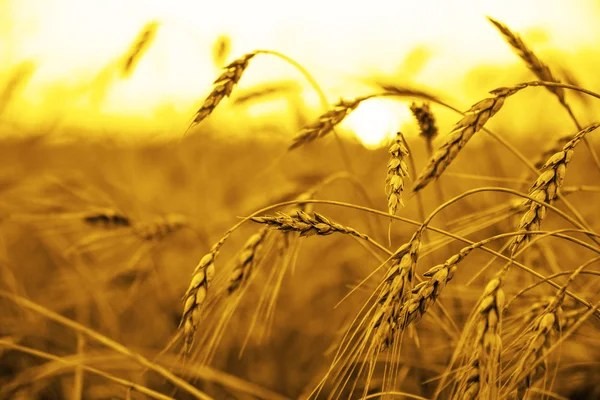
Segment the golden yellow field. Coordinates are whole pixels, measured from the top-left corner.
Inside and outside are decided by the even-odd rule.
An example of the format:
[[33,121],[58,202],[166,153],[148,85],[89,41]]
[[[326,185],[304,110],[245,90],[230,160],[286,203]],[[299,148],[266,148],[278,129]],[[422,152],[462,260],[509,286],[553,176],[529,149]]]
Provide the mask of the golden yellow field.
[[[8,116],[27,80],[29,64],[22,64],[0,89],[0,250],[0,399],[385,399],[600,399],[599,221],[600,169],[597,110],[600,87],[594,72],[600,60],[597,52],[588,54],[576,80],[554,58],[547,61],[501,21],[489,20],[523,64],[504,72],[491,67],[473,71],[469,91],[479,94],[467,108],[453,101],[453,95],[390,77],[365,76],[365,92],[332,101],[302,66],[281,53],[263,51],[230,55],[215,44],[215,64],[223,68],[206,98],[199,98],[188,132],[173,123],[175,133],[165,140],[118,140],[118,131],[80,130],[65,123],[69,115],[20,134]],[[298,80],[310,85],[321,102],[314,108],[290,104],[293,113],[280,117],[256,117],[248,110],[274,98],[290,99],[297,83],[278,81],[252,90],[244,86],[244,77],[260,58],[273,57],[299,70]],[[363,105],[380,99],[405,105],[412,112],[389,141],[367,146],[349,134],[344,121]],[[134,75],[157,28],[149,23],[111,70],[124,80]],[[110,82],[98,81],[84,95],[100,101]]]

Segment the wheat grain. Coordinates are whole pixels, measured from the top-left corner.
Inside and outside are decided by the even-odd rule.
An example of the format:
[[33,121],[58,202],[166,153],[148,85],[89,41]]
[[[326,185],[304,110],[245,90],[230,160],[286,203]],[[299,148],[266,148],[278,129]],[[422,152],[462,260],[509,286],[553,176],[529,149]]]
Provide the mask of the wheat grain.
[[404,143],[404,139],[401,132],[397,132],[396,139],[390,147],[389,150],[391,157],[387,167],[387,173],[385,183],[385,190],[388,200],[388,212],[395,216],[398,206],[405,207],[402,198],[402,192],[404,188],[405,179],[409,176],[407,164],[405,160],[409,155],[408,151]]
[[558,138],[552,145],[545,149],[534,164],[537,169],[541,169],[547,160],[554,154],[560,151],[563,147],[566,144],[572,139],[572,135],[569,135]]
[[[523,324],[528,325],[532,323],[536,318],[540,314],[549,307],[550,304],[554,301],[556,294],[552,296],[544,296],[529,306],[527,310],[523,315]],[[566,312],[560,311],[565,318],[558,318],[557,323],[561,326],[569,326],[571,325],[570,321],[571,317],[581,312],[581,310],[576,307],[577,303],[572,299],[565,297],[560,307],[563,309],[568,308]],[[562,322],[558,321],[560,320],[565,320]]]
[[[558,191],[563,184],[567,166],[571,159],[575,148],[580,141],[589,133],[598,128],[600,124],[592,124],[577,133],[568,143],[563,146],[562,150],[551,156],[541,168],[541,172],[537,179],[529,191],[529,196],[541,202],[550,203],[557,197]],[[528,199],[523,204],[530,209],[524,214],[519,223],[518,230],[525,231],[538,230],[546,213],[546,206]],[[528,240],[529,236],[526,232],[525,233],[515,236],[509,248],[512,255],[516,252],[520,246]]]
[[251,52],[233,61],[225,67],[222,73],[213,83],[213,89],[195,115],[190,128],[198,124],[210,115],[223,99],[225,97],[230,96],[234,87],[239,81],[243,73],[248,66],[249,62],[257,53],[255,52]]

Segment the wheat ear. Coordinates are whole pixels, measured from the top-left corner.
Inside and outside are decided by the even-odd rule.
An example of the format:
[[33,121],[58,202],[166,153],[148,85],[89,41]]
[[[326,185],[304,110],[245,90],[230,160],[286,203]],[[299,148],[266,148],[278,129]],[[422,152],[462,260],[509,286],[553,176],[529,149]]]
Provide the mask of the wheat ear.
[[580,316],[581,310],[575,310],[566,317],[562,310],[565,302],[567,289],[577,276],[588,264],[586,263],[577,268],[569,277],[566,283],[558,289],[555,295],[548,301],[536,304],[539,310],[540,305],[546,304],[541,313],[533,321],[530,335],[516,365],[515,369],[511,375],[508,384],[507,393],[510,394],[515,386],[518,398],[525,398],[536,379],[547,370],[547,356],[554,332],[559,334],[574,324],[573,318]]
[[190,284],[184,296],[184,308],[180,325],[183,329],[184,333],[186,354],[190,352],[193,342],[195,333],[197,330],[200,319],[201,307],[206,298],[210,284],[215,274],[215,261],[222,246],[231,234],[230,230],[216,243],[212,247],[208,253],[204,255],[194,270]]
[[146,241],[161,240],[188,225],[188,221],[184,216],[177,214],[169,214],[149,222],[134,224],[133,230],[134,234],[141,239]]
[[97,210],[92,212],[86,213],[83,217],[83,222],[91,226],[97,227],[101,227],[107,229],[113,228],[128,227],[133,224],[129,217],[115,210],[111,209],[106,209],[102,210]]
[[[513,49],[525,63],[528,67],[540,80],[560,84],[560,80],[555,77],[548,66],[537,57],[533,51],[529,49],[517,34],[512,32],[507,26],[489,17],[488,20],[502,33],[506,40]],[[564,88],[559,86],[546,86],[547,90],[554,94],[575,124],[579,131],[583,128],[579,123],[569,104],[566,101]],[[592,157],[597,168],[600,170],[600,158],[590,143],[584,137],[584,141]]]
[[501,109],[506,98],[514,94],[525,87],[523,84],[508,88],[499,88],[489,92],[494,96],[480,101],[474,105],[466,112],[464,116],[455,126],[448,136],[445,143],[436,151],[429,161],[427,165],[414,182],[412,191],[416,192],[422,189],[432,181],[440,176],[450,164],[475,133],[482,129],[486,122]]
[[274,228],[285,232],[292,231],[299,232],[301,236],[311,236],[315,235],[324,236],[336,233],[346,234],[368,240],[368,236],[360,233],[352,228],[341,225],[331,221],[317,212],[313,212],[313,217],[304,211],[298,210],[294,216],[282,212],[278,212],[275,216],[251,217],[251,221],[261,224],[266,224]]
[[[453,395],[453,399],[487,399],[492,400],[497,398],[500,357],[502,347],[501,332],[502,313],[505,297],[503,289],[503,277],[508,269],[503,269],[497,276],[488,283],[476,307],[475,315],[469,325],[475,328],[475,336],[467,367],[459,379],[457,389]],[[471,333],[469,328],[466,332]]]
[[213,83],[213,89],[202,105],[196,113],[190,128],[198,124],[210,115],[223,99],[225,97],[230,96],[234,87],[239,81],[243,73],[248,66],[249,62],[257,53],[255,51],[244,55],[228,64],[222,73]]
[[400,312],[401,316],[400,321],[405,327],[412,323],[418,323],[423,316],[432,304],[434,304],[444,288],[454,275],[458,265],[476,246],[469,246],[462,249],[459,253],[452,256],[443,264],[431,268],[423,274],[427,279],[420,283],[414,287],[410,296],[402,306]]
[[[489,21],[493,24],[504,37],[507,42],[519,57],[524,61],[527,66],[540,80],[550,82],[560,83],[560,81],[554,76],[549,67],[538,58],[533,51],[529,49],[518,35],[510,30],[506,25],[490,17],[487,17]],[[564,88],[546,86],[547,89],[558,97],[559,101],[564,105],[566,105]]]
[[377,351],[379,352],[383,351],[393,344],[398,333],[401,332],[404,326],[400,319],[400,307],[406,300],[410,294],[412,288],[416,265],[417,263],[423,227],[413,234],[409,242],[405,243],[400,247],[392,258],[392,264],[388,270],[379,291],[377,299],[377,308],[371,322],[371,327],[374,332],[373,341],[376,345]]
[[388,201],[388,210],[390,214],[395,215],[398,208],[398,206],[405,207],[402,199],[402,193],[404,189],[405,179],[409,177],[408,168],[406,163],[406,159],[409,155],[408,151],[404,143],[404,139],[401,132],[397,132],[396,138],[388,150],[391,156],[387,166],[387,173],[385,183],[385,191]]
[[428,145],[428,147],[431,146],[431,142],[437,137],[438,133],[438,129],[436,123],[435,115],[431,112],[429,103],[422,103],[420,106],[413,102],[410,107],[410,109],[417,122],[420,129],[420,136],[425,140]]
[[137,64],[142,57],[151,45],[156,35],[157,30],[159,26],[158,22],[152,21],[145,25],[140,32],[124,56],[123,56],[119,70],[120,70],[121,78],[127,78],[131,75]]
[[288,150],[292,150],[300,147],[315,140],[323,137],[330,133],[335,127],[344,120],[346,116],[356,109],[361,102],[373,96],[367,96],[354,99],[340,99],[331,109],[321,116],[314,122],[306,126],[293,138],[293,141]]
[[245,285],[255,269],[257,261],[257,255],[259,254],[269,230],[268,227],[264,227],[252,235],[246,242],[239,256],[231,274],[227,289],[229,296]]
[[[575,148],[580,141],[589,133],[597,129],[600,125],[596,123],[585,128],[576,134],[568,143],[564,145],[562,150],[551,156],[541,168],[541,172],[537,179],[529,191],[529,195],[540,202],[551,203],[557,196],[558,191],[563,184],[567,166],[571,159]],[[546,213],[546,207],[540,203],[532,201],[528,199],[523,204],[530,209],[524,214],[519,223],[518,230],[526,233],[515,236],[509,248],[512,254],[516,252],[520,246],[526,242],[529,237],[526,231],[538,230]]]

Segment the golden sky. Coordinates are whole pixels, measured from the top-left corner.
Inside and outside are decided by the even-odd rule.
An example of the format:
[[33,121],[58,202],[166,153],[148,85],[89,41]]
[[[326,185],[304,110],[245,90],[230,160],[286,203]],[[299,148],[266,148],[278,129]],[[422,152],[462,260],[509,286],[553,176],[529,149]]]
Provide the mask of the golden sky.
[[[166,129],[186,125],[195,107],[201,104],[218,72],[214,66],[211,48],[220,34],[231,38],[230,60],[257,48],[277,50],[295,59],[314,75],[333,103],[342,95],[352,97],[354,85],[362,76],[406,74],[406,81],[454,93],[462,100],[461,81],[471,69],[479,65],[513,64],[519,62],[484,16],[488,15],[505,23],[542,52],[548,49],[570,51],[595,46],[600,35],[598,2],[594,0],[529,0],[479,1],[475,0],[433,1],[373,0],[367,1],[306,0],[301,2],[271,1],[132,0],[0,0],[0,84],[25,65],[36,66],[12,107],[3,116],[23,126],[32,127],[58,113],[68,114],[72,123],[92,123],[122,116],[132,125],[140,123]],[[155,40],[129,79],[111,83],[100,111],[88,111],[89,104],[78,100],[79,93],[98,80],[111,80],[109,68],[129,47],[142,28],[150,21],[157,21],[159,25]],[[240,82],[240,87],[248,88],[270,80],[303,78],[292,67],[275,58],[265,57],[254,61]],[[362,108],[380,119],[396,111],[382,104]],[[388,120],[378,129],[391,129]]]

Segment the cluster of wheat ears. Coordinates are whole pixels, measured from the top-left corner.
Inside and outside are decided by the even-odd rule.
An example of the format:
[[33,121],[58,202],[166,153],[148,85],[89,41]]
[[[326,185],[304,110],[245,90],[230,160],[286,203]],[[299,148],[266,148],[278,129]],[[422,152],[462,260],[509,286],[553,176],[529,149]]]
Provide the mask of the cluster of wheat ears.
[[[356,386],[349,377],[364,374],[367,380],[362,395],[367,396],[371,377],[380,353],[385,352],[388,365],[382,395],[402,395],[392,392],[398,371],[394,364],[402,359],[401,344],[406,329],[418,322],[436,302],[464,259],[475,249],[487,251],[506,260],[506,264],[485,287],[465,326],[453,356],[435,394],[457,399],[492,399],[510,397],[524,398],[534,386],[545,383],[547,359],[558,344],[551,341],[559,334],[565,339],[590,315],[600,316],[597,306],[569,292],[569,285],[583,268],[574,270],[565,284],[559,285],[518,262],[518,255],[537,237],[544,235],[565,235],[559,232],[542,231],[541,226],[548,210],[560,213],[588,237],[591,243],[583,245],[598,252],[598,236],[574,208],[572,218],[552,206],[557,198],[569,206],[561,191],[568,165],[578,144],[599,126],[597,122],[581,128],[565,98],[565,89],[587,92],[579,87],[563,84],[555,78],[550,69],[506,25],[489,18],[539,80],[491,90],[490,97],[474,104],[443,139],[443,144],[433,152],[426,166],[412,181],[411,195],[417,195],[440,177],[472,137],[501,109],[508,98],[529,87],[543,86],[556,96],[579,128],[566,144],[558,142],[539,169],[525,159],[525,164],[536,175],[527,194],[511,192],[523,200],[514,212],[522,215],[515,231],[474,243],[446,232],[449,236],[469,244],[442,264],[431,267],[419,277],[415,269],[425,246],[423,234],[436,214],[461,198],[479,191],[503,190],[499,188],[482,188],[449,200],[424,219],[408,242],[393,251],[375,242],[368,235],[333,221],[319,213],[300,210],[264,215],[262,210],[245,219],[264,226],[247,240],[230,280],[228,295],[233,296],[242,289],[265,254],[266,240],[281,241],[280,246],[286,247],[284,236],[268,236],[268,228],[288,234],[296,231],[300,236],[346,234],[369,242],[389,257],[379,267],[387,271],[373,294],[373,300],[364,316],[354,321],[340,344],[330,368],[311,396],[318,396],[328,378],[337,381],[329,396],[341,395],[348,385]],[[519,268],[556,287],[556,293],[529,323],[516,344],[518,355],[516,362],[507,364],[503,358],[502,321],[508,309],[505,303],[505,277],[513,267]],[[202,309],[213,279],[218,272],[218,255],[221,247],[239,224],[224,235],[200,261],[195,269],[185,297],[181,324],[187,352],[191,350],[196,332],[201,326]],[[294,150],[331,133],[361,102],[377,96],[401,96],[401,91],[387,86],[385,92],[353,99],[342,99],[294,137],[288,150]],[[404,204],[403,195],[409,179],[408,161],[410,153],[403,135],[399,132],[389,149],[390,156],[385,183],[389,216],[393,219]],[[232,91],[253,58],[265,51],[256,51],[245,55],[229,64],[215,82],[214,88],[196,114],[192,125],[201,123]],[[437,134],[435,119],[427,103],[410,107],[421,129],[422,136],[430,143]],[[577,299],[580,306],[590,311],[580,313],[577,320],[565,321],[564,301],[567,296]],[[508,241],[502,252],[494,252],[484,246],[490,242],[503,239]],[[304,199],[286,204],[317,204],[321,201]],[[594,160],[599,161],[593,148],[587,144]],[[285,204],[278,204],[268,208],[274,209]]]
[[[387,211],[317,198],[319,190],[335,179],[353,177],[351,167],[318,183],[293,200],[270,205],[242,219],[213,244],[194,269],[183,302],[180,330],[169,347],[181,343],[181,354],[196,363],[210,363],[218,349],[219,340],[258,269],[269,270],[269,284],[260,300],[268,319],[272,317],[284,271],[294,266],[304,236],[348,235],[370,250],[377,262],[371,269],[371,274],[353,288],[348,296],[359,290],[372,290],[367,302],[345,326],[329,357],[329,365],[304,398],[423,398],[404,390],[403,341],[419,341],[417,323],[428,316],[441,326],[455,325],[449,315],[448,304],[443,305],[444,293],[468,256],[476,252],[486,253],[504,264],[479,291],[477,301],[449,346],[453,353],[438,376],[432,398],[479,399],[561,397],[552,391],[559,370],[561,345],[585,323],[592,324],[600,317],[599,304],[584,284],[575,292],[572,287],[578,277],[598,275],[588,268],[598,256],[571,270],[563,270],[552,275],[528,265],[528,252],[546,237],[558,238],[593,253],[600,253],[600,236],[566,196],[578,190],[563,185],[571,159],[587,151],[596,168],[600,169],[600,159],[587,137],[600,126],[597,122],[581,127],[567,99],[566,92],[576,92],[600,99],[600,95],[573,84],[561,83],[543,61],[507,26],[490,18],[491,22],[538,80],[493,89],[489,96],[462,112],[425,92],[384,84],[380,92],[351,99],[341,99],[295,135],[283,157],[301,148],[308,152],[326,136],[334,137],[345,151],[335,128],[363,102],[376,97],[400,97],[420,99],[410,107],[431,157],[419,173],[408,143],[400,131],[390,143],[387,170],[381,172],[381,187],[387,198]],[[558,141],[537,160],[530,160],[506,139],[484,127],[519,91],[542,86],[554,95],[576,127],[576,132]],[[514,155],[527,169],[528,191],[499,187],[479,187],[445,200],[438,181],[475,134],[482,131]],[[514,230],[472,242],[464,233],[434,226],[433,219],[444,210],[482,192],[502,193],[513,198],[501,211],[503,218],[517,217]],[[295,61],[276,51],[259,50],[243,55],[226,66],[195,115],[190,129],[203,122],[233,91],[255,58],[266,54],[284,59],[300,70],[326,104],[326,99],[315,80]],[[181,216],[168,216],[152,223],[136,223],[121,213],[109,210],[75,216],[99,228],[128,227],[143,241],[158,240],[187,225]],[[387,219],[388,243],[379,242],[369,235],[314,210],[321,205],[357,210]],[[211,398],[172,372],[94,332],[82,332],[130,356],[194,397]],[[247,240],[224,276],[220,268],[220,250],[240,227],[255,224],[257,229]],[[462,114],[450,133],[440,136],[431,104]],[[538,298],[531,308],[515,310],[510,305],[539,285],[551,288],[554,294]],[[438,265],[427,265],[430,253],[451,243],[460,243],[463,248]],[[401,222],[415,227],[412,236],[398,248],[392,246],[391,232]],[[427,215],[423,203],[423,191],[431,186],[441,204]],[[517,273],[532,276],[537,282],[515,291],[507,282]],[[553,230],[542,230],[543,223],[549,213],[558,215],[568,226]],[[420,214],[417,221],[398,215],[408,202],[415,202]],[[155,399],[164,396],[135,383],[116,381]],[[215,290],[226,305],[216,312],[210,301]],[[508,315],[517,320],[517,333],[504,327]],[[12,299],[33,310],[37,306],[23,299]],[[374,287],[366,283],[374,276],[382,277]],[[446,237],[442,241],[431,241],[433,233]],[[52,315],[60,322],[70,324],[62,316]],[[134,56],[126,60],[129,69],[134,62]],[[556,282],[560,276],[569,276],[561,283]]]

